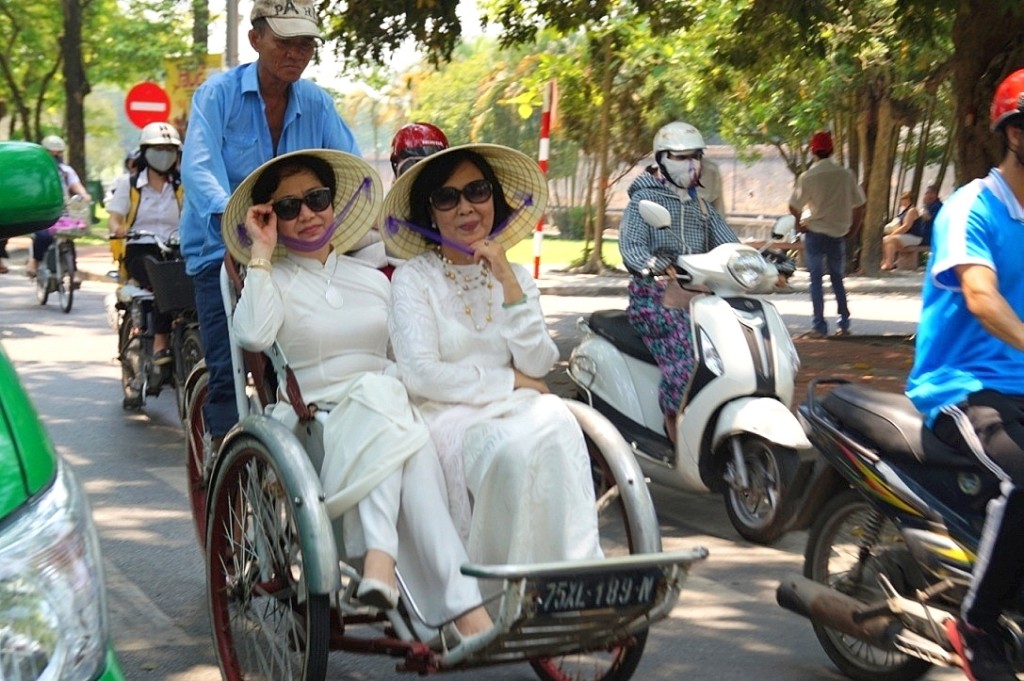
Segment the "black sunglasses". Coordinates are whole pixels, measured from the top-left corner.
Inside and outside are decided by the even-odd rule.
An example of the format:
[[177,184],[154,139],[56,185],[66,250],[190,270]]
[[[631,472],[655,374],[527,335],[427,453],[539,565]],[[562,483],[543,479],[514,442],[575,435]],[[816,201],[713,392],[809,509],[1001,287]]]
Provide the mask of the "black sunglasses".
[[322,187],[308,191],[302,198],[287,197],[273,202],[272,207],[279,219],[286,220],[295,219],[299,214],[303,203],[315,212],[323,211],[331,205],[332,199],[330,188]]
[[431,204],[436,210],[445,211],[455,208],[460,203],[460,197],[464,196],[470,203],[477,204],[484,203],[492,197],[492,185],[487,179],[481,179],[470,182],[460,189],[448,186],[444,186],[434,190],[430,195],[429,200]]

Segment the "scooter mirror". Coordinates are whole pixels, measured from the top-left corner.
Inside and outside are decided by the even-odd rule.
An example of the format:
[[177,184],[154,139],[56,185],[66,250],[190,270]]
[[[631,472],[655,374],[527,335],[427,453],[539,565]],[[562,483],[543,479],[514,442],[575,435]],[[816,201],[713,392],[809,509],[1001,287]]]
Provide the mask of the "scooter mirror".
[[655,202],[648,200],[641,200],[638,205],[639,212],[644,221],[656,229],[663,229],[671,226],[671,216],[668,210],[663,206]]
[[774,223],[771,230],[771,235],[774,240],[791,240],[795,232],[796,222],[794,215],[790,214],[778,217]]

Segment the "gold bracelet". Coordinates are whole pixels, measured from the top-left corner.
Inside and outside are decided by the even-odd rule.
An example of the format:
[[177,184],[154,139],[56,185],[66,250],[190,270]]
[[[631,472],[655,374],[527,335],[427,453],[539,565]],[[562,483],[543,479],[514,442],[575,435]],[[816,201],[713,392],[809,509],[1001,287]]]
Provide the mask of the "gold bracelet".
[[268,272],[272,271],[272,264],[270,260],[263,258],[251,258],[247,266],[248,269],[262,269]]

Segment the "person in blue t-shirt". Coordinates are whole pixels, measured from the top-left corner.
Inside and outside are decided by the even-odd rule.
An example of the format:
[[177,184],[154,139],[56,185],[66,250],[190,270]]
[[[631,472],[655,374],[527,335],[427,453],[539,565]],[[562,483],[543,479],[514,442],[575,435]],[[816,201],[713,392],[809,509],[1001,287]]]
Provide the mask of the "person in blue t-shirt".
[[1024,275],[1019,248],[1024,231],[1024,72],[1023,68],[1009,75],[998,87],[991,108],[991,129],[1002,137],[1004,159],[986,177],[972,181],[954,193],[938,215],[934,227],[933,249],[922,294],[923,305],[916,343],[915,362],[908,379],[907,394],[939,438],[971,456],[1000,480],[1000,495],[988,503],[983,532],[968,594],[962,604],[960,618],[947,622],[947,632],[969,678],[990,681],[1017,679],[1005,654],[998,621],[1003,606],[1017,594],[1024,574],[1024,403]]
[[248,40],[258,55],[257,61],[236,67],[205,82],[194,94],[182,158],[182,177],[185,198],[180,225],[181,250],[188,274],[192,276],[209,381],[208,397],[204,409],[205,424],[216,445],[237,420],[226,315],[220,298],[219,271],[226,250],[221,234],[221,216],[233,191],[252,171],[271,158],[296,150],[328,148],[360,155],[352,133],[338,115],[331,97],[315,83],[301,78],[321,38],[314,0],[292,0],[286,4],[271,0],[256,0],[250,16],[252,24]]

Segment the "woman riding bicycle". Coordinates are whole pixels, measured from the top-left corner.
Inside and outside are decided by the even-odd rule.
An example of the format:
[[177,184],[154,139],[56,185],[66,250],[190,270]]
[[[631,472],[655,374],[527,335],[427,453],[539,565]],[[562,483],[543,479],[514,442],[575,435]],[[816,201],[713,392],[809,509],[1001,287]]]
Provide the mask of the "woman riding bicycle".
[[[156,239],[165,242],[177,232],[182,199],[181,180],[178,166],[181,144],[180,136],[173,126],[164,122],[156,122],[143,127],[139,142],[140,153],[134,173],[121,175],[117,180],[108,207],[109,217],[108,224],[111,236],[122,237],[139,232],[155,235],[140,236],[128,243],[125,249],[125,266],[129,276],[146,289],[153,290],[144,263],[146,257],[164,258]],[[154,313],[153,364],[157,366],[167,365],[173,360],[168,341],[172,316],[157,309]]]
[[[56,135],[48,135],[42,140],[41,144],[53,158],[58,167],[64,195],[65,203],[73,196],[82,197],[87,203],[91,202],[91,197],[74,169],[63,161],[63,155],[66,148],[64,140]],[[33,235],[32,256],[31,261],[26,271],[26,276],[35,279],[39,265],[43,260],[54,239],[49,227],[38,231]]]

